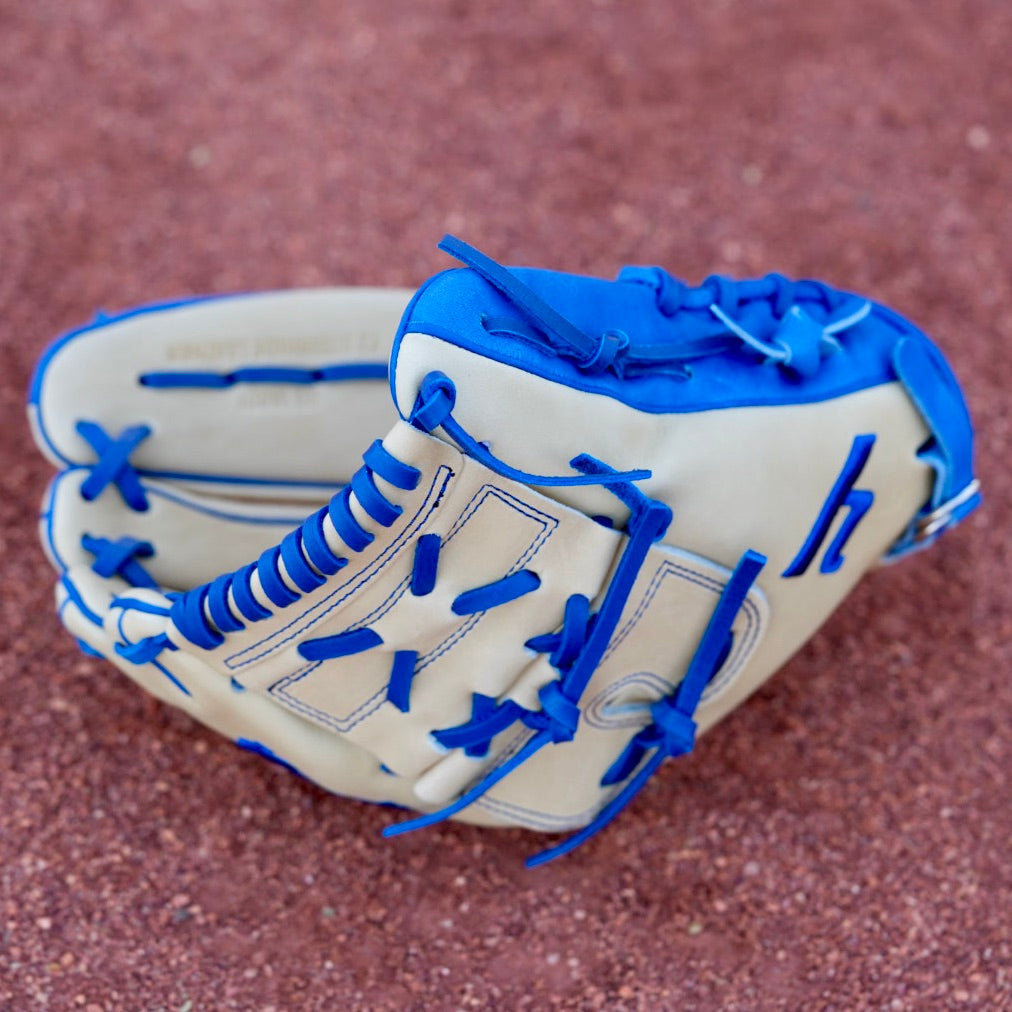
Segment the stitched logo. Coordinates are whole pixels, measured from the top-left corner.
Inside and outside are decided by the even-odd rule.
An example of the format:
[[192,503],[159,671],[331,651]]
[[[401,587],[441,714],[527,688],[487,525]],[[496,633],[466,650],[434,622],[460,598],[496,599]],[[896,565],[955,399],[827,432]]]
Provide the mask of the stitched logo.
[[876,438],[872,433],[855,436],[849,455],[806,540],[795,558],[782,574],[784,578],[797,577],[805,573],[821,547],[837,514],[846,507],[849,511],[838,532],[823,556],[819,571],[827,574],[836,572],[844,562],[842,551],[858,524],[872,506],[874,495],[871,491],[853,487],[866,465]]

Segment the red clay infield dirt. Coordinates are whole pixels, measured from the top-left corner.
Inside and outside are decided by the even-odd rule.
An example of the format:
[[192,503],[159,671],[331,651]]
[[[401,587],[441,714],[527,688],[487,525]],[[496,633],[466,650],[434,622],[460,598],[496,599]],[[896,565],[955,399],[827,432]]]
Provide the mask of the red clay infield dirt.
[[[1010,741],[1012,644],[1010,400],[1012,385],[1012,5],[1002,0],[568,2],[498,5],[443,2],[140,0],[0,1],[0,530],[3,557],[0,640],[0,1007],[13,1010],[422,1009],[1012,1009]],[[391,811],[330,797],[152,702],[107,664],[81,656],[52,613],[52,575],[35,540],[35,516],[49,470],[32,448],[22,408],[31,367],[47,341],[94,311],[190,293],[336,283],[415,284],[447,263],[434,244],[449,229],[504,260],[612,276],[622,262],[659,263],[696,282],[709,273],[810,275],[874,296],[913,318],[941,343],[962,379],[977,422],[986,507],[932,551],[870,576],[796,659],[684,760],[668,764],[612,828],[567,859],[530,872],[520,862],[545,839],[451,825],[384,843]]]

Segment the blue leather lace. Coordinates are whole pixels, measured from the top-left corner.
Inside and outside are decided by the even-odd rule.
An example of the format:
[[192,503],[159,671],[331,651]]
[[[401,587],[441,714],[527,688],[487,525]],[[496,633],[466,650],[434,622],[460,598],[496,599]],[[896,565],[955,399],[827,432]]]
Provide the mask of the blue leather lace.
[[84,499],[90,501],[96,499],[109,484],[116,486],[126,504],[132,509],[139,512],[145,511],[150,507],[138,476],[129,458],[134,449],[151,434],[150,427],[142,425],[129,427],[116,437],[110,436],[97,422],[81,420],[76,423],[76,431],[91,447],[98,457],[96,463],[90,466],[90,474],[82,484],[80,492]]
[[[376,485],[375,475],[404,492],[414,490],[420,478],[419,470],[395,458],[377,439],[363,455],[363,465],[355,474],[350,484],[332,497],[328,505],[315,512],[278,545],[267,550],[255,562],[180,595],[172,604],[171,618],[179,632],[196,645],[211,650],[224,643],[224,635],[273,616],[273,612],[254,597],[251,583],[254,572],[268,601],[277,608],[287,607],[318,588],[349,561],[333,551],[326,540],[323,525],[327,517],[350,551],[361,552],[375,539],[357,520],[351,508],[351,493],[372,521],[389,528],[403,512],[401,507],[387,499]],[[296,589],[292,588],[282,577],[281,564]]]
[[90,569],[103,578],[118,576],[133,587],[145,587],[151,589],[158,589],[158,583],[144,568],[139,560],[143,558],[151,559],[155,555],[154,548],[150,542],[124,536],[114,541],[84,533],[81,539],[81,546],[95,557]]
[[[383,835],[391,837],[439,823],[473,804],[507,776],[547,746],[573,740],[580,720],[580,701],[611,640],[651,545],[662,538],[673,519],[669,506],[642,493],[627,476],[640,472],[617,472],[589,455],[578,456],[569,463],[589,479],[596,478],[629,508],[628,539],[599,609],[591,614],[589,601],[584,595],[572,594],[565,605],[562,627],[556,632],[530,638],[524,646],[549,655],[549,662],[560,674],[537,692],[541,709],[531,710],[510,699],[500,701],[476,692],[473,697],[470,721],[433,732],[433,738],[446,749],[460,748],[473,757],[486,756],[495,737],[519,723],[535,732],[516,752],[496,764],[476,783],[444,808],[386,828]],[[528,860],[529,867],[563,855],[605,827],[636,795],[665,757],[686,753],[693,747],[695,731],[693,715],[707,683],[720,666],[735,618],[766,558],[748,550],[727,584],[686,674],[675,693],[656,702],[651,709],[652,723],[631,740],[625,752],[602,777],[601,786],[610,786],[631,776],[649,750],[653,755],[588,826],[563,843]],[[433,372],[424,378],[409,421],[428,431],[440,427],[469,453],[481,448],[489,468],[532,483],[545,483],[545,476],[528,475],[506,466],[472,438],[452,416],[456,389],[444,374]]]
[[[823,358],[839,348],[835,335],[858,324],[871,310],[870,302],[836,291],[820,282],[807,280],[794,282],[778,274],[737,282],[715,274],[698,287],[691,288],[659,267],[625,267],[617,280],[644,285],[653,290],[658,311],[670,318],[687,311],[707,311],[723,325],[724,333],[646,345],[632,342],[622,330],[608,330],[596,336],[586,333],[556,311],[512,272],[454,236],[446,235],[439,247],[472,269],[501,292],[522,315],[522,319],[490,317],[483,321],[486,330],[535,343],[547,351],[573,360],[581,370],[593,374],[609,369],[621,377],[661,370],[688,377],[687,362],[706,356],[720,354],[742,347],[805,376],[813,375]],[[735,321],[734,315],[741,305],[754,300],[768,301],[779,323],[768,339],[751,333]],[[805,301],[821,303],[830,315],[819,323],[797,303]]]
[[[650,708],[652,722],[636,734],[619,757],[605,773],[600,782],[603,787],[625,782],[625,786],[605,805],[590,824],[561,843],[527,860],[527,867],[534,867],[568,853],[607,826],[644,786],[665,758],[688,754],[694,746],[697,727],[694,716],[706,685],[721,665],[733,623],[753,584],[766,561],[765,556],[750,550],[745,552],[725,586],[684,677],[674,692],[656,701]],[[639,766],[647,754],[647,761]]]

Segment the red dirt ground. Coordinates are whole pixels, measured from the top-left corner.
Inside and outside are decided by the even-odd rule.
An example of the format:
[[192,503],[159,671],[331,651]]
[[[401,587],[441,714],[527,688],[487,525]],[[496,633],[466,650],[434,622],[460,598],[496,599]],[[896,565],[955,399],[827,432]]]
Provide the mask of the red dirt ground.
[[[0,635],[0,1001],[5,1009],[591,1009],[1012,1009],[1010,744],[1012,641],[1009,391],[1012,387],[1012,6],[1005,0],[562,2],[504,5],[386,0],[143,3],[138,0],[0,0],[0,530],[4,561]],[[51,574],[35,541],[34,518],[48,469],[32,450],[22,411],[32,363],[50,338],[93,312],[185,293],[329,283],[415,284],[446,263],[434,244],[448,228],[505,260],[611,275],[621,262],[658,262],[695,281],[712,271],[817,275],[894,305],[937,337],[963,379],[978,425],[986,507],[933,551],[870,577],[807,648],[691,756],[668,766],[613,828],[568,859],[530,873],[520,863],[542,841],[530,835],[451,826],[383,843],[389,811],[329,797],[151,702],[106,664],[81,657],[51,613]]]

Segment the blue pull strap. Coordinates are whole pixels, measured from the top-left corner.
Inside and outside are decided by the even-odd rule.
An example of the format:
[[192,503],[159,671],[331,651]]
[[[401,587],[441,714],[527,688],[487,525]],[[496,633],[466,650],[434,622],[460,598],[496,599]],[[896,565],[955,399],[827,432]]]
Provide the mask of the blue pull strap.
[[591,362],[598,351],[598,341],[579,329],[550,306],[510,271],[473,247],[452,235],[445,235],[437,247],[468,266],[496,288],[537,325],[548,331],[579,357]]

